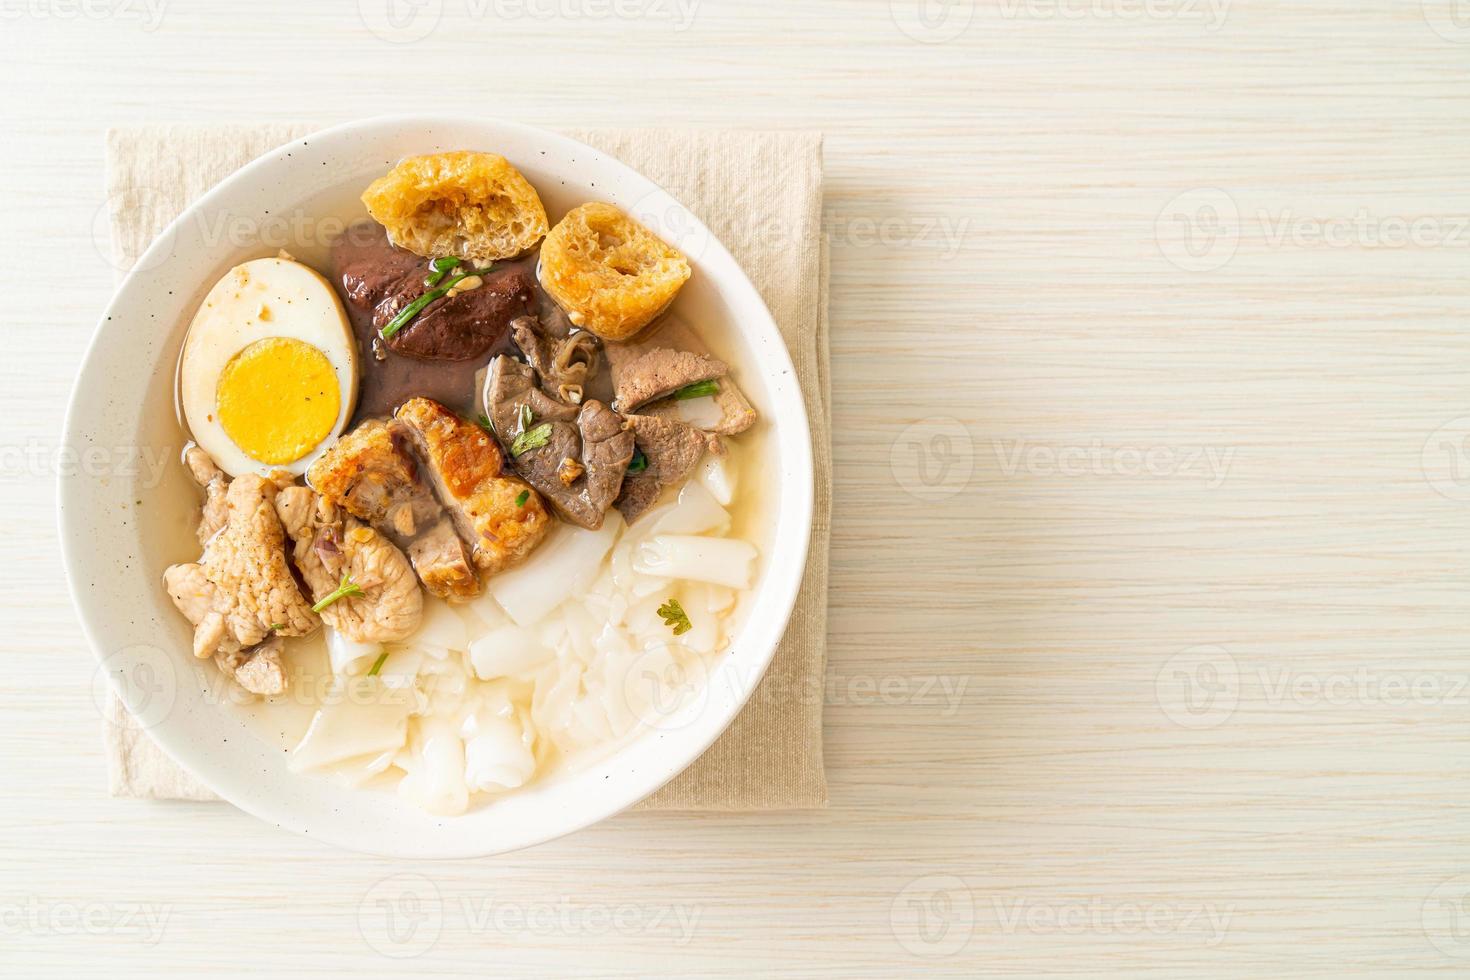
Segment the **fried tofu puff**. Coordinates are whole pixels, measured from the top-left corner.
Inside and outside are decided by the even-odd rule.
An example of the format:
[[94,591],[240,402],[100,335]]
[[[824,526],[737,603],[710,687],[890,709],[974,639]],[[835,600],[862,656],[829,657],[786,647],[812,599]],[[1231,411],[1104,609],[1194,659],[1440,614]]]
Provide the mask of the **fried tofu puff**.
[[692,274],[687,258],[612,204],[594,202],[581,205],[566,214],[548,234],[541,250],[539,277],[544,290],[568,313],[571,322],[607,340],[623,340],[633,336],[666,309]]
[[393,243],[426,258],[453,257],[482,262],[513,257],[533,247],[548,231],[548,219],[537,192],[519,171],[503,157],[488,153],[457,151],[406,158],[384,176],[373,182],[361,196],[372,217],[386,228]]

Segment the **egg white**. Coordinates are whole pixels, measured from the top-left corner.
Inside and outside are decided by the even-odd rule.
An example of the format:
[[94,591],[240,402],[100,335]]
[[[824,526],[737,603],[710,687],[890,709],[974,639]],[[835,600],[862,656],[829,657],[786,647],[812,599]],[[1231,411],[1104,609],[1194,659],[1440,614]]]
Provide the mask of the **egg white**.
[[[343,306],[328,281],[304,264],[283,258],[259,258],[235,267],[219,280],[204,299],[188,330],[180,365],[180,403],[193,438],[231,477],[253,472],[264,474],[280,469],[299,476],[337,439],[355,410],[359,376],[355,338]],[[320,350],[332,366],[339,388],[340,410],[330,434],[302,458],[279,466],[268,465],[249,456],[231,439],[220,423],[216,395],[220,374],[238,352],[255,341],[276,337],[299,340]]]

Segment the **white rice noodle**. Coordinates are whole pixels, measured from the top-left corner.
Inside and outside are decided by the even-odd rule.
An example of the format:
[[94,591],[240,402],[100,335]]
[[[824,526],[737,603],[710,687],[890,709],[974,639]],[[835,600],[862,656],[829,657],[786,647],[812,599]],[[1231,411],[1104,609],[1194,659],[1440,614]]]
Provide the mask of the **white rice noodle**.
[[601,530],[591,531],[558,523],[538,548],[521,564],[491,579],[489,588],[496,601],[519,625],[530,626],[540,621],[567,597],[580,595],[596,577],[604,558],[612,548],[625,523],[616,511],[609,511]]
[[568,601],[562,609],[562,618],[566,625],[565,636],[558,649],[559,654],[574,658],[583,665],[590,665],[594,659],[594,645],[600,624],[591,617],[582,603]]
[[666,578],[641,575],[636,578],[632,584],[630,590],[633,599],[641,599],[652,595],[663,594],[669,592],[670,580]]
[[695,536],[658,534],[640,548],[633,558],[632,566],[634,571],[642,574],[718,584],[738,589],[749,589],[751,582],[752,567],[757,551],[750,543],[738,540]]
[[400,795],[431,814],[448,816],[462,813],[467,809],[469,791],[465,781],[466,769],[465,745],[447,719],[436,715],[416,719],[410,734],[409,757],[400,759],[408,771],[397,787]]
[[334,683],[328,694],[327,703],[316,712],[306,734],[291,753],[289,768],[296,772],[325,768],[355,757],[391,752],[404,744],[410,713],[418,707],[418,701],[412,692],[391,688],[376,678],[362,677]]
[[628,627],[635,635],[654,637],[660,634],[667,636],[669,632],[656,610],[667,601],[668,595],[653,594],[645,597],[629,605],[625,621]]
[[703,686],[706,671],[702,664],[684,658],[674,644],[662,637],[646,642],[635,658],[626,664],[609,665],[617,672],[609,686],[615,695],[623,700],[630,715],[644,727],[655,728],[666,723],[692,695]]
[[483,697],[480,708],[467,716],[460,731],[465,747],[465,783],[470,792],[498,792],[518,788],[526,783],[535,772],[534,736],[523,727],[520,714],[504,690],[492,690]]
[[532,631],[513,624],[509,624],[492,631],[470,643],[469,655],[476,675],[483,680],[511,676],[529,676],[555,656],[553,649],[544,645]]
[[698,482],[688,482],[680,491],[677,504],[657,520],[653,527],[654,533],[667,534],[696,534],[715,533],[723,535],[730,525],[730,515],[705,486]]
[[690,618],[691,629],[676,638],[676,642],[697,655],[712,655],[722,643],[720,617],[707,611],[710,604],[709,591],[720,587],[702,583],[687,583],[681,591],[681,604]]
[[509,619],[492,595],[487,592],[468,602],[451,606],[454,611],[465,621],[470,637],[475,637],[509,623]]
[[[723,507],[729,507],[734,499],[736,488],[736,468],[729,454],[723,457],[707,452],[697,472],[697,478],[700,484],[710,491],[715,500]],[[728,451],[733,454],[736,450],[732,448]]]
[[394,649],[389,652],[376,676],[380,683],[388,687],[398,689],[409,689],[414,686],[426,655],[423,651],[416,649]]
[[409,644],[419,647],[453,651],[464,651],[468,649],[469,635],[464,619],[442,600],[426,597],[424,604],[424,614],[422,624],[419,629],[410,639]]
[[364,785],[375,776],[388,770],[398,752],[396,748],[375,755],[369,754],[351,758],[330,767],[331,774],[342,783],[355,788]]
[[350,674],[365,673],[381,653],[383,648],[381,643],[362,643],[350,640],[337,631],[329,627],[324,627],[326,642],[332,673],[339,676]]
[[573,711],[573,702],[579,693],[583,671],[577,668],[565,669],[556,664],[549,664],[537,675],[531,713],[535,726],[563,751],[580,744],[575,727],[576,721]]
[[419,666],[417,686],[423,697],[425,707],[422,713],[440,715],[451,715],[459,710],[469,689],[471,672],[458,655],[441,659],[424,658]]
[[724,615],[732,609],[736,601],[737,595],[734,589],[727,587],[710,584],[706,584],[706,605],[705,610],[709,613],[717,615]]
[[[605,678],[626,678],[640,652],[633,644],[625,631],[609,622],[598,637],[597,646],[598,662]],[[613,690],[604,682],[601,693],[603,705],[610,729],[619,735],[630,731],[637,723],[638,719],[621,688]]]

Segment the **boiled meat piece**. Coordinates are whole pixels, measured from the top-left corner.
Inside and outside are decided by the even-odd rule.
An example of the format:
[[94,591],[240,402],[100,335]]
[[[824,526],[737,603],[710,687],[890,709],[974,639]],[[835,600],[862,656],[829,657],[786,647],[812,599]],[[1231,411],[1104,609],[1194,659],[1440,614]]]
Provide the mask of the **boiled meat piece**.
[[273,636],[250,650],[222,651],[216,653],[214,658],[221,671],[234,678],[243,689],[254,694],[272,696],[284,693],[287,686],[285,668],[281,658],[284,642],[279,636]]
[[[622,417],[597,400],[584,401],[579,408],[553,399],[536,386],[533,369],[505,355],[492,360],[486,386],[486,401],[497,437],[517,472],[552,504],[563,518],[584,528],[600,529],[607,510],[617,496],[634,449],[633,431]],[[517,436],[539,430],[546,425],[544,438],[530,441],[518,456],[514,451]]]
[[[207,540],[200,562],[172,566],[165,573],[165,585],[176,606],[195,626],[194,654],[202,659],[222,650],[230,653],[255,646],[272,635],[297,636],[311,634],[320,622],[299,590],[285,559],[285,535],[273,504],[280,485],[254,474],[246,474],[229,483],[223,495],[223,524]],[[206,503],[206,521],[222,512]],[[197,476],[208,471],[191,465]],[[205,492],[217,485],[211,477]]]
[[645,456],[646,465],[640,472],[627,474],[615,504],[630,525],[656,502],[665,489],[685,482],[706,451],[708,436],[682,421],[639,415],[629,415],[628,420],[634,428],[636,448]]
[[345,514],[306,487],[290,487],[277,496],[277,510],[294,543],[293,560],[318,604],[340,590],[347,583],[356,588],[323,608],[320,614],[326,624],[354,642],[393,642],[408,638],[422,622],[423,599],[416,576],[403,552],[374,529]]

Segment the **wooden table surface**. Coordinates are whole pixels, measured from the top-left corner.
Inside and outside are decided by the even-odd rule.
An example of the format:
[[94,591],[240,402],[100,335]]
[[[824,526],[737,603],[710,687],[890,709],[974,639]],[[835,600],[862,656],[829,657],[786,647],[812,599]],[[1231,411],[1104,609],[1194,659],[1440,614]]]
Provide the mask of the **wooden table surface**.
[[[1470,973],[1470,660],[1466,659],[1470,510],[1470,17],[1450,0],[1344,3],[1247,0],[755,0],[449,0],[334,2],[175,3],[169,0],[0,0],[0,279],[8,322],[0,415],[0,612],[7,636],[0,685],[0,973],[12,976],[229,976],[260,966],[297,976],[653,976],[846,975],[1387,976]],[[543,125],[814,126],[826,129],[836,478],[826,739],[833,805],[817,814],[628,815],[556,843],[495,860],[416,864],[346,854],[259,823],[227,806],[109,800],[91,668],[64,586],[52,512],[62,413],[76,367],[113,284],[101,221],[103,131],[124,122],[328,119],[423,109],[492,113]]]

